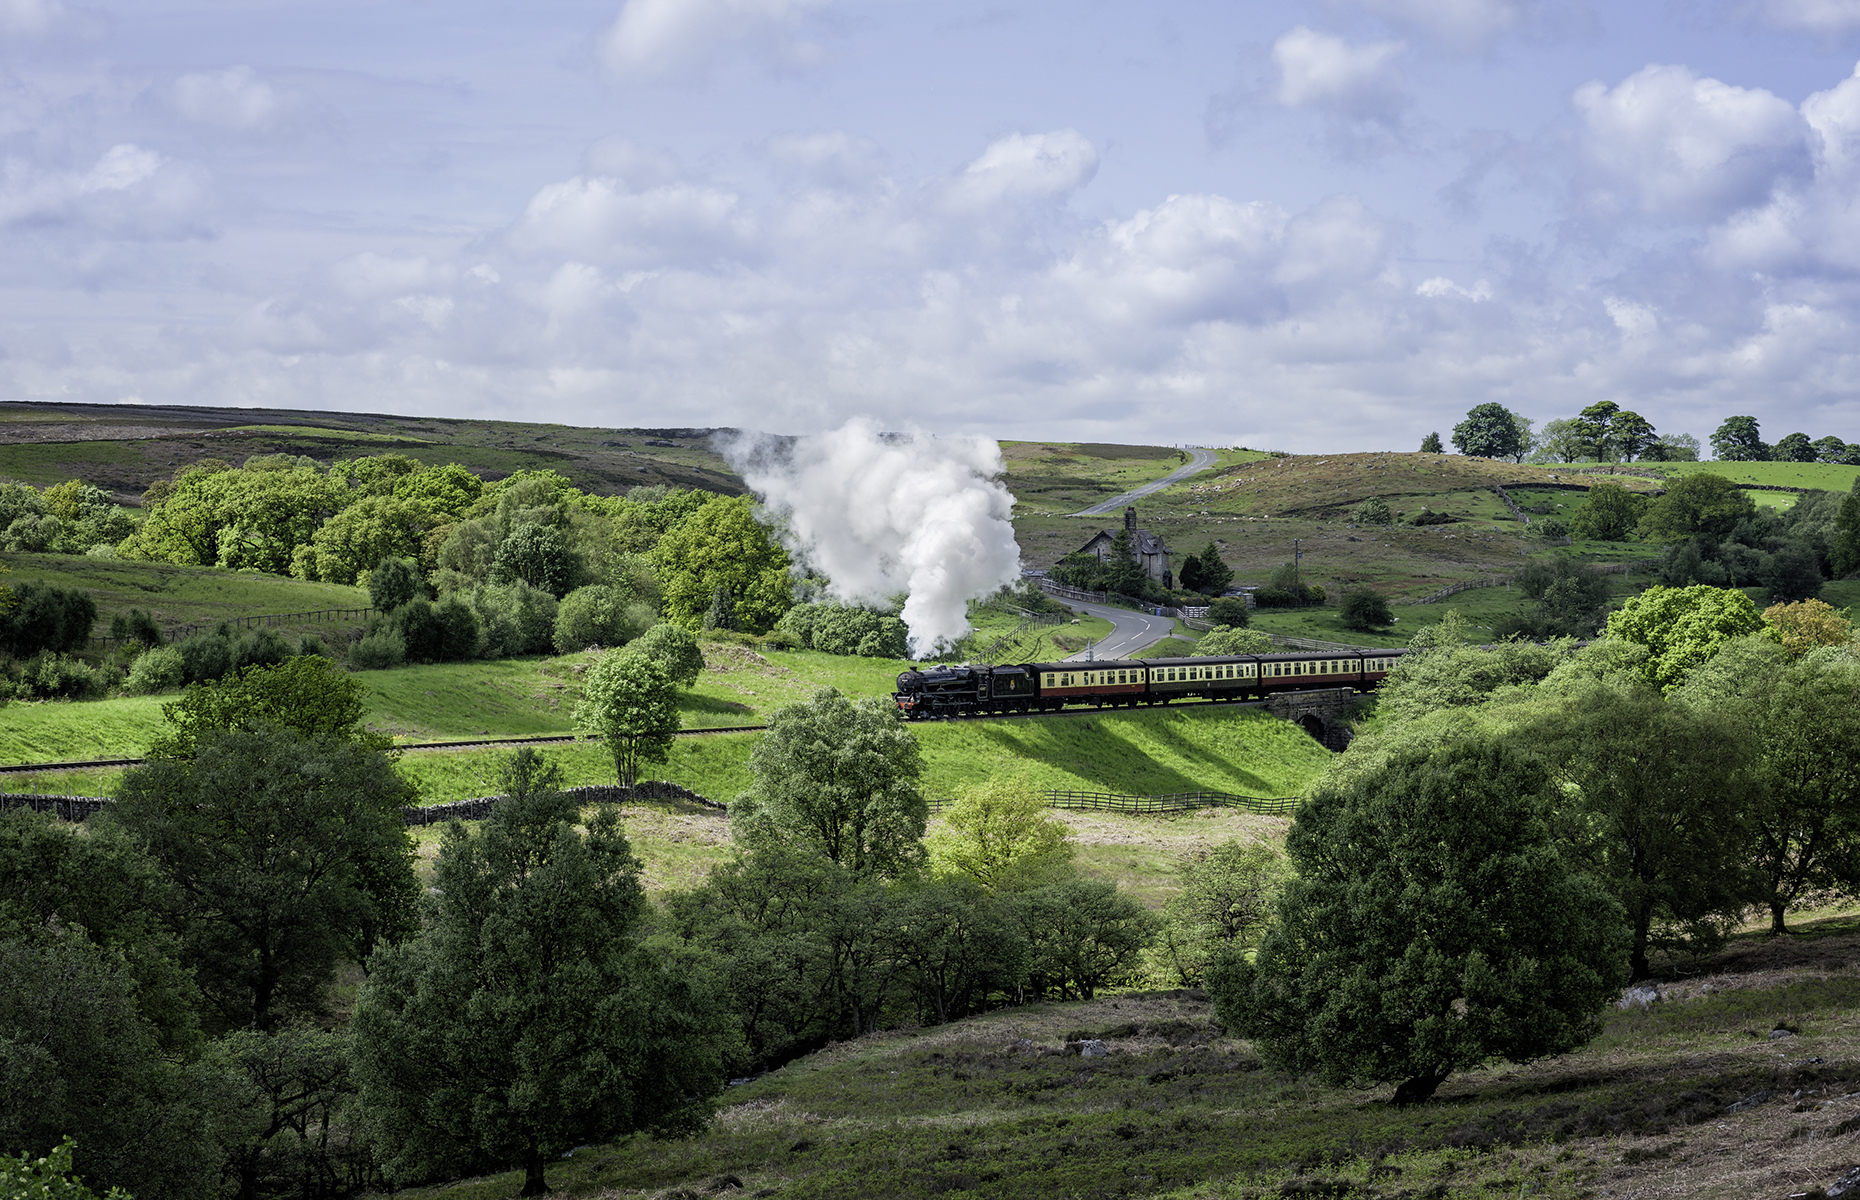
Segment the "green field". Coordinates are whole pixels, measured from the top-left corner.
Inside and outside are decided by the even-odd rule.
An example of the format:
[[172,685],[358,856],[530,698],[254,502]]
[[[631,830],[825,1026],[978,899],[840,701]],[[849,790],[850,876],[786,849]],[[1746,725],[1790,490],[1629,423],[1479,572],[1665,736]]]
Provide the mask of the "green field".
[[1630,469],[1652,476],[1669,478],[1693,473],[1706,472],[1746,484],[1849,492],[1860,477],[1860,467],[1825,463],[1753,462],[1709,461],[1698,463],[1633,463]]

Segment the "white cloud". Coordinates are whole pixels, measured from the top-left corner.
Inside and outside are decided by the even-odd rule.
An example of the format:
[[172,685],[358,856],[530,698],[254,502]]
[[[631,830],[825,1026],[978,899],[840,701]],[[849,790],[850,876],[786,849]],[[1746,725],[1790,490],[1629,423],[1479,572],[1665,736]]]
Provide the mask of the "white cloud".
[[1805,122],[1792,105],[1762,88],[1741,88],[1710,78],[1697,78],[1684,66],[1654,64],[1643,68],[1612,89],[1597,81],[1578,87],[1572,99],[1584,122],[1583,143],[1592,171],[1585,198],[1596,212],[1611,213],[1631,208],[1647,215],[1710,219],[1764,199],[1781,176],[1805,171],[1808,164]]
[[30,36],[47,32],[66,18],[67,12],[61,0],[0,0],[0,34]]
[[1273,45],[1272,56],[1281,76],[1274,98],[1284,106],[1310,106],[1364,119],[1389,119],[1403,103],[1400,75],[1392,62],[1405,48],[1399,40],[1353,45],[1339,38],[1300,25],[1281,36]]
[[752,224],[739,205],[739,198],[729,191],[678,181],[638,191],[629,190],[623,180],[582,176],[541,188],[508,234],[511,243],[526,252],[567,254],[581,260],[622,265],[649,265],[729,254],[747,244]]
[[256,131],[271,128],[283,109],[282,98],[273,86],[260,78],[250,66],[239,65],[214,73],[190,73],[177,78],[171,89],[172,101],[177,111],[190,120],[239,131]]
[[1427,279],[1416,287],[1415,294],[1432,299],[1458,299],[1485,303],[1493,298],[1494,292],[1490,282],[1481,278],[1469,289],[1447,278],[1438,276]]
[[750,43],[786,66],[803,68],[817,64],[823,52],[818,45],[793,37],[792,32],[808,14],[828,7],[835,0],[626,0],[615,22],[598,38],[598,53],[603,66],[615,77],[626,80],[655,80],[705,65],[720,48],[732,43]]
[[1008,135],[990,144],[978,158],[968,164],[948,188],[948,197],[958,208],[973,209],[1011,200],[1044,200],[1066,195],[1089,182],[1095,175],[1099,161],[1096,147],[1082,135],[1070,129],[1047,133]]
[[90,167],[80,170],[46,170],[20,158],[7,158],[0,184],[0,225],[66,226],[132,239],[198,236],[203,231],[201,223],[205,202],[200,180],[189,171],[173,167],[156,152],[127,142],[106,149]]
[[1403,25],[1419,30],[1444,41],[1466,47],[1482,45],[1525,24],[1531,16],[1534,6],[1506,0],[1356,0],[1361,7]]
[[1800,29],[1827,35],[1843,33],[1860,25],[1860,0],[1768,0],[1764,7],[1765,14],[1773,24],[1786,28]]

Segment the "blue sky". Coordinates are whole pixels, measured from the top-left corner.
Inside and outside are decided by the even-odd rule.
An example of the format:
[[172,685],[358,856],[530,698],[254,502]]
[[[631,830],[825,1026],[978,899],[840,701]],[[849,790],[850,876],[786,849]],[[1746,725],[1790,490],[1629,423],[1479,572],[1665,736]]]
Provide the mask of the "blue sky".
[[1860,0],[1588,5],[1524,0],[1329,0],[1285,4],[905,3],[888,0],[195,1],[0,0],[0,395],[14,398],[264,405],[559,420],[592,425],[725,425],[805,433],[854,417],[995,436],[1243,444],[1292,450],[1405,449],[1490,399],[1544,422],[1605,398],[1701,440],[1728,414],[1756,414],[1771,441],[1793,430],[1860,441],[1856,348],[1860,317]]

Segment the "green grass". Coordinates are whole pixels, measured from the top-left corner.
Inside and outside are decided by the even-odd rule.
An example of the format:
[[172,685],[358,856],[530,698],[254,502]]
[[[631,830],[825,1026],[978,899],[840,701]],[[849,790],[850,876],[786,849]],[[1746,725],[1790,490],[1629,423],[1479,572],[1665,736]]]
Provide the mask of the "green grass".
[[[251,572],[52,554],[0,554],[0,564],[12,572],[3,578],[9,585],[30,580],[89,591],[98,606],[99,619],[94,634],[106,633],[110,616],[136,606],[151,612],[163,627],[216,622],[233,617],[366,607],[370,603],[365,589]],[[283,633],[298,633],[354,627],[355,621],[339,626],[315,622],[280,626]]]
[[[1584,1049],[1526,1067],[1502,1063],[1451,1078],[1431,1103],[1400,1109],[1386,1103],[1390,1088],[1335,1088],[1266,1068],[1247,1043],[1226,1038],[1200,992],[1123,993],[1085,1002],[1012,1007],[941,1027],[899,1029],[843,1042],[724,1092],[711,1127],[686,1141],[656,1141],[642,1135],[584,1149],[549,1168],[549,1183],[562,1195],[868,1197],[908,1200],[955,1194],[985,1199],[1155,1197],[1171,1200],[1263,1200],[1307,1196],[1505,1198],[1653,1194],[1728,1199],[1804,1192],[1832,1181],[1853,1161],[1839,1124],[1857,1110],[1850,1094],[1859,1064],[1860,986],[1849,976],[1793,978],[1786,972],[1773,982],[1721,974],[1715,994],[1692,989],[1645,1010],[1604,1010],[1601,1036]],[[408,1200],[503,1200],[521,1187],[521,1174],[511,1173],[404,1191]],[[1744,935],[1703,972],[1736,971],[1740,955],[1771,952],[1761,936]],[[1063,1055],[1063,1041],[1102,1037],[1111,1054],[1091,1061]],[[1778,1046],[1762,1036],[1779,1022],[1798,1026],[1801,1036]],[[1731,1104],[1760,1092],[1765,1098],[1732,1113]],[[1837,955],[1855,947],[1850,928]]]
[[1825,463],[1751,462],[1711,461],[1698,463],[1632,463],[1632,469],[1652,476],[1668,478],[1703,472],[1718,475],[1738,483],[1850,492],[1860,475],[1860,467]]

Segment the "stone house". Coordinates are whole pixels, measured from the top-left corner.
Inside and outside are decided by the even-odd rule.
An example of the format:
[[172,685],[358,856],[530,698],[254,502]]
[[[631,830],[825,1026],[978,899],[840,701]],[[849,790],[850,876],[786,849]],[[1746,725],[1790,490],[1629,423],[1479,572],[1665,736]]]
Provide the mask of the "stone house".
[[[1136,511],[1135,506],[1126,508],[1124,526],[1141,568],[1164,588],[1172,588],[1173,582],[1168,549],[1160,537],[1136,526]],[[1094,537],[1081,547],[1079,553],[1091,554],[1101,562],[1108,561],[1116,535],[1101,529]]]

